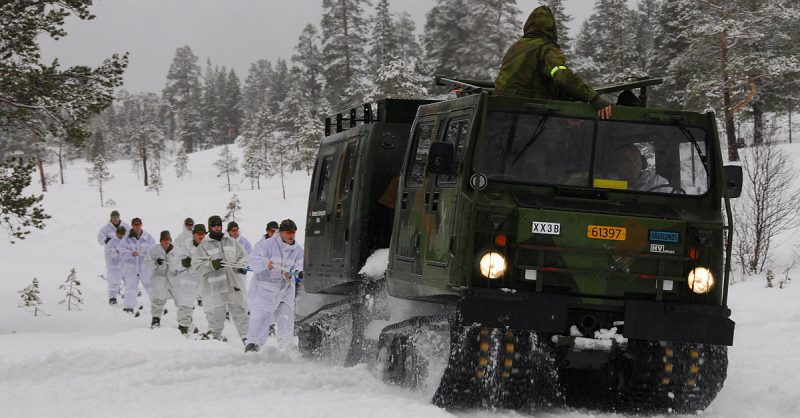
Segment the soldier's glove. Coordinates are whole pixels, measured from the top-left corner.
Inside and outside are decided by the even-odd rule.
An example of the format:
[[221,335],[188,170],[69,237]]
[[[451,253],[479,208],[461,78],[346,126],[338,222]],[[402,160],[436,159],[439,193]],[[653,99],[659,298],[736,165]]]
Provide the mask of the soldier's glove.
[[216,260],[212,260],[211,264],[212,264],[213,269],[216,270],[222,269],[223,265],[222,263],[222,259],[214,259]]
[[238,272],[243,275],[246,275],[248,270],[244,268],[240,268],[236,270],[238,271]]
[[106,237],[105,242],[103,243],[107,244],[111,239],[110,237]]
[[133,229],[131,229],[128,236],[131,238],[135,238],[136,236],[136,235]]
[[156,261],[156,262],[159,266],[164,264],[164,259],[158,258]]
[[190,257],[186,257],[181,260],[182,267],[189,268],[191,265],[191,259]]

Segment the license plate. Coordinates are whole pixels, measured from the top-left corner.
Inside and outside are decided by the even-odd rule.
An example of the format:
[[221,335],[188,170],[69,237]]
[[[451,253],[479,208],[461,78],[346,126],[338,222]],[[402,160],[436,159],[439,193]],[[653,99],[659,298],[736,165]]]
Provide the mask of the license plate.
[[554,223],[542,222],[532,221],[532,233],[535,234],[556,235],[560,235],[561,229],[561,225],[558,223]]
[[606,226],[589,225],[587,229],[587,237],[591,239],[614,240],[622,241],[626,240],[626,228]]

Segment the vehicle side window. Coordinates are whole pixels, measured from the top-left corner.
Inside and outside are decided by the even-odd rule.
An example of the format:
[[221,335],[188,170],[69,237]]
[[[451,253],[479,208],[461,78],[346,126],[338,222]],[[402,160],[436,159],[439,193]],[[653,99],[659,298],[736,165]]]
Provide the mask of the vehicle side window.
[[338,200],[340,201],[347,198],[351,190],[351,182],[354,172],[354,167],[356,159],[352,157],[355,151],[356,142],[350,142],[347,146],[343,160],[342,173],[339,183],[338,192]]
[[415,133],[416,139],[416,148],[413,150],[412,157],[409,161],[411,165],[406,177],[406,186],[418,186],[422,184],[425,173],[425,169],[434,131],[435,122],[429,122],[418,125]]
[[[454,150],[454,167],[457,168],[462,160],[467,138],[467,134],[469,126],[469,119],[466,117],[462,117],[457,119],[451,119],[448,124],[448,126],[442,141],[444,142],[453,144]],[[447,176],[437,176],[437,185],[451,185],[455,183],[456,175],[455,174]]]
[[317,192],[317,202],[323,202],[327,200],[328,191],[330,182],[330,178],[332,173],[333,156],[326,156],[323,160],[320,167],[320,171],[318,179]]

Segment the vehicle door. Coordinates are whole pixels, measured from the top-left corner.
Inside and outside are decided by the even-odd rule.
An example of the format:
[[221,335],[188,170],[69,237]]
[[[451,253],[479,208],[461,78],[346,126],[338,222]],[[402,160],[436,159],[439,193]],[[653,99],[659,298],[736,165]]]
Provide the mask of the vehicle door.
[[336,262],[341,262],[345,255],[345,248],[349,248],[348,244],[350,240],[349,228],[352,220],[350,210],[353,197],[353,190],[355,179],[355,170],[356,158],[355,154],[358,147],[360,135],[349,137],[344,147],[343,153],[339,159],[336,171],[338,175],[334,176],[336,182],[333,206],[332,229],[334,238],[330,240],[331,261]]
[[426,166],[431,143],[433,139],[437,120],[435,115],[421,119],[416,126],[409,151],[404,164],[404,175],[399,188],[399,197],[396,209],[396,218],[397,232],[395,246],[398,261],[417,262],[422,240],[420,228],[426,205],[425,198],[427,178],[426,173]]
[[425,252],[425,260],[427,265],[439,267],[447,267],[452,249],[454,220],[456,216],[457,190],[458,179],[460,175],[460,165],[462,161],[467,140],[467,135],[470,126],[471,110],[456,111],[449,114],[445,128],[438,140],[453,145],[453,173],[449,175],[432,175],[425,193],[425,232],[427,236]]

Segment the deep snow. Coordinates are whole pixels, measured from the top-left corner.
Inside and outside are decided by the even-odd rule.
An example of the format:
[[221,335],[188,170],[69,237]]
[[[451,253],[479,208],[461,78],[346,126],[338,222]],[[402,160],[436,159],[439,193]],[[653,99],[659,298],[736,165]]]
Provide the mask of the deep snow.
[[[0,263],[3,267],[0,285],[0,417],[168,416],[173,417],[222,416],[431,417],[452,415],[431,405],[427,396],[385,385],[363,365],[349,369],[303,360],[296,351],[280,352],[271,343],[260,353],[246,355],[229,322],[225,329],[230,342],[184,340],[175,329],[174,308],[170,301],[161,329],[149,330],[149,307],[136,319],[106,304],[105,282],[97,276],[105,272],[101,247],[94,241],[98,230],[107,219],[112,207],[99,207],[99,195],[86,184],[86,162],[75,162],[66,169],[66,185],[51,185],[43,203],[51,216],[44,231],[34,231],[28,238],[13,245],[0,239]],[[753,277],[730,288],[730,303],[737,326],[725,388],[703,415],[710,417],[800,417],[798,344],[800,340],[800,278],[784,289],[765,288],[763,278]],[[169,229],[175,237],[185,216],[203,224],[211,214],[222,214],[231,197],[212,165],[218,150],[210,150],[190,155],[191,177],[178,180],[170,163],[162,168],[165,187],[160,196],[146,191],[126,160],[111,164],[115,178],[108,184],[106,198],[114,198],[125,222],[136,216],[143,218],[144,229],[156,236],[161,229]],[[238,220],[243,235],[255,244],[269,220],[294,219],[299,227],[298,236],[302,242],[309,177],[302,171],[287,176],[287,199],[283,201],[278,177],[262,182],[262,190],[251,190],[246,180],[236,186],[243,210]],[[64,296],[58,288],[73,266],[77,269],[86,301],[80,311],[68,311],[57,302]],[[34,317],[30,310],[17,307],[20,291],[35,277],[39,279],[45,315]],[[585,410],[536,411],[536,416],[617,416]],[[477,416],[519,416],[525,414],[508,411],[472,411],[458,415]],[[800,162],[800,146],[784,145],[794,161]],[[791,255],[790,241],[778,249],[778,259]],[[199,308],[195,313],[196,323],[204,330],[204,316]]]

